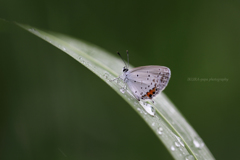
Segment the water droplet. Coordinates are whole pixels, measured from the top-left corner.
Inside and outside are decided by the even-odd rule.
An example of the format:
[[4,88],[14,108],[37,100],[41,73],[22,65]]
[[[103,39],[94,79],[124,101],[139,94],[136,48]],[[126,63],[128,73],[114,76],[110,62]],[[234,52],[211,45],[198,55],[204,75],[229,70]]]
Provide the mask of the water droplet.
[[204,145],[204,143],[200,137],[198,137],[194,139],[193,142],[194,146],[197,148],[202,148]]
[[155,110],[153,106],[146,102],[147,103],[143,103],[141,100],[140,103],[146,112],[152,116],[155,116]]
[[155,115],[156,111],[154,107],[152,106],[151,105],[151,110],[154,115]]
[[152,122],[152,126],[155,126],[155,122]]
[[171,146],[171,150],[174,151],[175,151],[175,147],[173,146]]
[[142,110],[139,108],[136,109],[141,113],[142,113]]
[[195,160],[195,158],[191,155],[187,155],[185,158],[185,160]]
[[180,144],[177,142],[175,142],[175,146],[178,147],[180,147]]
[[78,58],[80,63],[84,63],[84,61],[82,57],[80,57]]
[[157,133],[161,135],[162,135],[163,131],[163,129],[164,128],[160,127],[157,129]]
[[178,142],[179,142],[180,145],[184,147],[184,143],[181,141],[180,137],[179,137],[175,135],[175,137],[176,137]]
[[66,48],[65,47],[61,48],[65,51],[66,51]]
[[121,88],[120,91],[121,93],[125,93],[125,89],[123,88]]
[[103,75],[103,79],[104,78],[108,79],[109,75],[108,71],[107,73],[106,71]]

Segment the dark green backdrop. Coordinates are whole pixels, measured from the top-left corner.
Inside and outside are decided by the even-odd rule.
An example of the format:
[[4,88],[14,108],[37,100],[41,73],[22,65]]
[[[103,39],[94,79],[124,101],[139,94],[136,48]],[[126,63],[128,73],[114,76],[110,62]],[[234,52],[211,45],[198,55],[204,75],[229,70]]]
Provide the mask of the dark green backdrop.
[[[166,90],[164,91],[202,138],[216,159],[240,159],[239,151],[240,117],[239,99],[240,39],[240,1],[223,1],[219,0],[205,1],[133,1],[125,0],[119,1],[107,0],[103,1],[75,0],[66,1],[62,0],[0,0],[0,17],[5,19],[27,24],[43,29],[58,32],[88,41],[101,47],[115,55],[117,51],[124,52],[128,48],[130,55],[130,63],[135,66],[148,65],[166,65],[172,70],[172,77]],[[42,40],[18,27],[0,21],[0,28],[0,130],[0,160],[19,159],[29,160],[36,159],[52,159],[121,160],[173,159],[162,144],[150,129],[125,101],[118,96],[115,92],[95,75],[69,56]],[[222,79],[226,78],[224,82],[210,81],[210,78]],[[201,82],[202,77],[208,82]]]

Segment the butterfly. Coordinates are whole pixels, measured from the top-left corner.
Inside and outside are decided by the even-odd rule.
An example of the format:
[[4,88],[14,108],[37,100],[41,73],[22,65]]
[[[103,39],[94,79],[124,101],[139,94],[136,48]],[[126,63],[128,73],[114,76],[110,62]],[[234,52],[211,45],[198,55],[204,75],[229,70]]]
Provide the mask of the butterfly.
[[165,89],[168,84],[169,80],[171,76],[171,72],[169,68],[164,66],[151,65],[138,67],[132,69],[128,69],[129,67],[129,55],[127,50],[126,53],[127,51],[128,64],[124,61],[119,52],[117,52],[125,64],[123,68],[123,73],[117,78],[115,79],[122,79],[126,84],[131,91],[134,96],[139,102],[141,98],[142,100],[151,99]]

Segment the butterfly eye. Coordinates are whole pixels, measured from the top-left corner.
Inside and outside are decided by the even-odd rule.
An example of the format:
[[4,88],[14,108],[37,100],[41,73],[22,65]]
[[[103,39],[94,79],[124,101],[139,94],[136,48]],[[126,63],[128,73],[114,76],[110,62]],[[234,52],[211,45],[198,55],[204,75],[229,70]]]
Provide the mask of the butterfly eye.
[[127,72],[128,70],[128,69],[124,67],[123,70],[123,72]]

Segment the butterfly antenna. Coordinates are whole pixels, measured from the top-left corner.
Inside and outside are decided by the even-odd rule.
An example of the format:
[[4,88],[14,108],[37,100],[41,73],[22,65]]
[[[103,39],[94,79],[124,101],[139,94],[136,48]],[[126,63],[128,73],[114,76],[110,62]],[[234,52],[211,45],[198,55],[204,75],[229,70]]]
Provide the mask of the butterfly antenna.
[[128,63],[128,68],[129,66],[129,55],[128,50],[126,50]]
[[117,54],[120,56],[126,67],[128,67],[126,63],[118,51],[117,50]]

